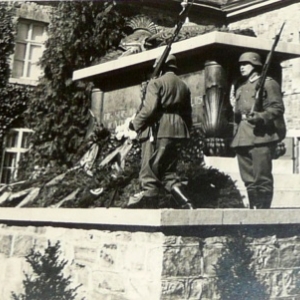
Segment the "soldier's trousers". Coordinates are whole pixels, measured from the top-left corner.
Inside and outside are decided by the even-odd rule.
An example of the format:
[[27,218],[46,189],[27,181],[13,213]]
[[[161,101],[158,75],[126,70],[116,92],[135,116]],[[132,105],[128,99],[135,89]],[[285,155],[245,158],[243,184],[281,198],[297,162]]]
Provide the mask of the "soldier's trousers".
[[177,166],[179,155],[179,151],[182,144],[185,141],[181,139],[161,138],[157,138],[156,143],[152,143],[148,140],[142,143],[142,156],[141,167],[139,175],[139,179],[142,187],[145,192],[145,195],[150,196],[157,196],[163,188],[169,192],[174,184],[178,185],[180,181],[176,173]]
[[264,201],[259,198],[269,198],[269,200],[263,200],[269,202],[272,200],[273,192],[272,159],[276,146],[277,145],[273,144],[267,144],[248,147],[241,147],[235,148],[237,156],[240,173],[242,179],[244,183],[247,190],[251,207],[251,198],[256,198],[254,201]]

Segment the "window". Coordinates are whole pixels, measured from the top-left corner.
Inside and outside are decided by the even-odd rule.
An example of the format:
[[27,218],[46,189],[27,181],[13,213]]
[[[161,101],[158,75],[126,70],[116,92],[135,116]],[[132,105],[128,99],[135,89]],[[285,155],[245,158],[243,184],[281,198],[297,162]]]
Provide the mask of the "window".
[[1,183],[9,183],[12,181],[17,179],[17,175],[18,165],[23,154],[27,152],[29,148],[30,136],[33,131],[29,129],[11,129],[5,139],[4,144],[4,150],[2,155],[1,170]]
[[44,43],[47,37],[46,24],[39,22],[31,22],[24,20],[23,22],[22,20],[18,22],[17,31],[15,50],[14,57],[13,56],[12,77],[15,78],[21,78],[37,80],[41,74],[41,68],[37,65],[39,60],[41,57],[44,50]]

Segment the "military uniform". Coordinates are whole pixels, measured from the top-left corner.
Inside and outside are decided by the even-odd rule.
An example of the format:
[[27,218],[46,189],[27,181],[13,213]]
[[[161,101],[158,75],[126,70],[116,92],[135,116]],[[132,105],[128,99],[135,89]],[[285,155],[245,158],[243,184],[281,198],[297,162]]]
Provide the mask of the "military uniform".
[[263,106],[262,111],[256,113],[259,118],[259,122],[252,124],[247,119],[255,100],[256,85],[260,75],[254,75],[243,82],[236,88],[236,100],[234,112],[235,114],[235,122],[238,124],[236,133],[233,139],[231,146],[235,149],[237,156],[241,177],[245,184],[248,193],[251,209],[255,206],[258,208],[269,208],[271,204],[273,193],[272,158],[277,144],[284,136],[285,130],[285,125],[283,117],[284,109],[280,87],[276,81],[269,77],[265,80],[263,99]]
[[[142,187],[145,192],[144,195],[151,196],[157,196],[162,186],[168,191],[171,191],[174,185],[179,185],[178,179],[176,175],[176,169],[180,144],[185,141],[190,137],[189,130],[192,124],[190,91],[186,84],[172,71],[169,71],[160,77],[149,81],[146,93],[146,97],[143,106],[132,121],[133,129],[141,134],[142,148],[142,163],[139,177]],[[150,139],[152,134],[154,137],[154,143]]]

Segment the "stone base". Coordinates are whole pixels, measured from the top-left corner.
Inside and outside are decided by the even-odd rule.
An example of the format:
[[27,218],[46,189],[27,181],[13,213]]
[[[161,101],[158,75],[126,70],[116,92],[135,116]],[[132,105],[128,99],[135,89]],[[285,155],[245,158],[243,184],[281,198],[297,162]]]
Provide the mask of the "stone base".
[[[82,285],[78,290],[78,298],[98,300],[183,300],[216,300],[226,292],[219,283],[226,284],[226,291],[233,296],[229,299],[247,299],[246,292],[254,293],[258,290],[268,295],[268,299],[300,299],[300,254],[300,213],[296,210],[282,210],[214,209],[180,210],[168,209],[164,210],[86,209],[0,208],[0,259],[1,263],[0,288],[1,299],[9,300],[12,292],[21,293],[25,273],[30,274],[31,270],[24,257],[34,245],[41,252],[46,248],[48,240],[54,245],[58,240],[61,245],[61,259],[67,260],[66,276],[70,274],[73,286]],[[245,269],[235,280],[231,268],[241,266]],[[238,298],[234,296],[237,291],[240,293]],[[225,241],[234,240],[231,244]],[[220,272],[225,272],[221,278]]]

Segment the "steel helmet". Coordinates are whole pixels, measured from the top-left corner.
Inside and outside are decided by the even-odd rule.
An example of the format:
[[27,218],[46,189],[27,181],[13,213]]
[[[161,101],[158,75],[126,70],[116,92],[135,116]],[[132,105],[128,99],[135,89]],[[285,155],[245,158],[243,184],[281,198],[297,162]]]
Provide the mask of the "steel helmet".
[[239,59],[239,63],[246,62],[251,63],[253,65],[258,66],[262,66],[261,56],[258,53],[254,52],[246,52],[242,54]]
[[[176,68],[177,68],[177,61],[175,56],[171,54],[169,54],[165,62],[165,65],[169,67]],[[156,60],[153,67],[155,68],[159,61],[161,57],[160,55]]]

